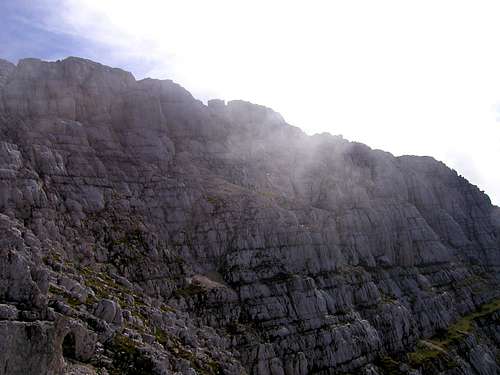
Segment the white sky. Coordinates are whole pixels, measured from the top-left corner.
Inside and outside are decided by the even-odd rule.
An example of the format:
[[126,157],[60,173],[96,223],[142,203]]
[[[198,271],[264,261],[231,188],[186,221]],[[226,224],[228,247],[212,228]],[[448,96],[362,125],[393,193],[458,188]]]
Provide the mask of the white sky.
[[397,0],[293,1],[188,1],[167,1],[82,0],[63,2],[56,18],[47,21],[47,26],[59,31],[79,35],[108,46],[114,62],[143,58],[148,70],[147,77],[174,79],[200,98],[244,99],[271,107],[281,113],[289,123],[300,127],[309,134],[327,131],[400,155],[405,154],[430,155],[445,162],[489,194],[495,204],[500,205],[500,176],[497,165],[500,160],[500,94],[500,1]]

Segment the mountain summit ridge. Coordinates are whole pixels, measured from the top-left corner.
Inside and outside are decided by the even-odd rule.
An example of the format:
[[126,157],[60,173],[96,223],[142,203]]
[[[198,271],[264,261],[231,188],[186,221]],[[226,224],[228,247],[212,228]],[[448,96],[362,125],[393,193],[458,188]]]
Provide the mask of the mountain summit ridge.
[[0,375],[9,374],[220,374],[291,375],[347,373],[372,374],[493,374],[498,373],[500,212],[482,191],[432,157],[395,156],[337,136],[307,135],[269,108],[245,102],[212,100],[205,105],[172,80],[136,79],[131,73],[75,57],[56,62],[28,59],[13,65],[0,62],[0,335]]

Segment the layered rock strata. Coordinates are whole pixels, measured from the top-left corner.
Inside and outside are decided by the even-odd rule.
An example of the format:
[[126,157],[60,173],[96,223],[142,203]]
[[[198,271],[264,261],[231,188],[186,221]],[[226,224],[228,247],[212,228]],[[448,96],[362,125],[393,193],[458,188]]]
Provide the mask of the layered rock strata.
[[292,375],[353,373],[372,374],[493,374],[499,373],[499,324],[500,211],[484,193],[442,163],[428,157],[396,156],[329,134],[308,136],[268,108],[241,101],[209,101],[206,106],[173,81],[137,80],[129,73],[77,57],[54,62],[26,58],[15,65],[0,60],[0,374],[219,374]]

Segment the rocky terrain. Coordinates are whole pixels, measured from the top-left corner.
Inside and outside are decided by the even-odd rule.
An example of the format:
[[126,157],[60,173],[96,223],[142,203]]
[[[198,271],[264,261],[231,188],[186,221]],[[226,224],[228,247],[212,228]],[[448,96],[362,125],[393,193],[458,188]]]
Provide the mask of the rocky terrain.
[[137,81],[130,73],[76,57],[54,62],[25,58],[16,65],[0,60],[0,375],[237,374],[262,375],[351,374],[500,374],[500,211],[483,192],[440,162],[428,157],[396,156],[329,134],[308,136],[270,109],[246,102],[211,100],[206,106],[175,82],[146,79]]

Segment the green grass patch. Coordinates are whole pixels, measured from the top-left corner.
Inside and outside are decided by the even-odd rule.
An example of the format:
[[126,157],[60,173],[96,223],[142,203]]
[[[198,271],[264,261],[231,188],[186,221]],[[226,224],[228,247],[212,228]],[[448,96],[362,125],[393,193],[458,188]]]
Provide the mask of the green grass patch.
[[462,317],[453,324],[446,330],[442,330],[430,339],[431,342],[441,347],[445,348],[461,340],[473,330],[474,326],[474,321],[491,314],[496,311],[500,310],[500,299],[497,299],[485,304],[481,305],[479,309]]
[[[460,318],[446,329],[440,330],[432,337],[426,341],[422,340],[417,344],[416,350],[408,354],[408,359],[411,365],[419,367],[436,359],[445,356],[449,347],[458,343],[465,337],[473,331],[474,327],[474,321],[487,316],[499,310],[500,310],[500,299],[496,299],[488,303],[484,304],[477,310]],[[455,362],[451,360],[446,360],[447,367],[452,368],[456,366]]]
[[133,340],[123,335],[116,335],[106,348],[112,353],[112,367],[109,371],[110,375],[149,375],[153,373],[154,365],[150,358],[147,358],[139,349]]
[[61,288],[50,283],[49,288],[49,292],[53,295],[62,297],[71,307],[75,308],[83,304],[82,303],[82,302]]
[[155,337],[157,342],[165,346],[167,344],[168,340],[167,341],[168,337],[167,334],[162,330],[158,328],[155,328]]
[[382,370],[384,374],[389,375],[402,375],[403,373],[400,369],[400,363],[389,356],[384,356],[377,360],[375,364]]
[[408,360],[411,366],[420,367],[446,354],[445,350],[437,345],[427,341],[421,340],[417,345],[416,350],[408,354]]

